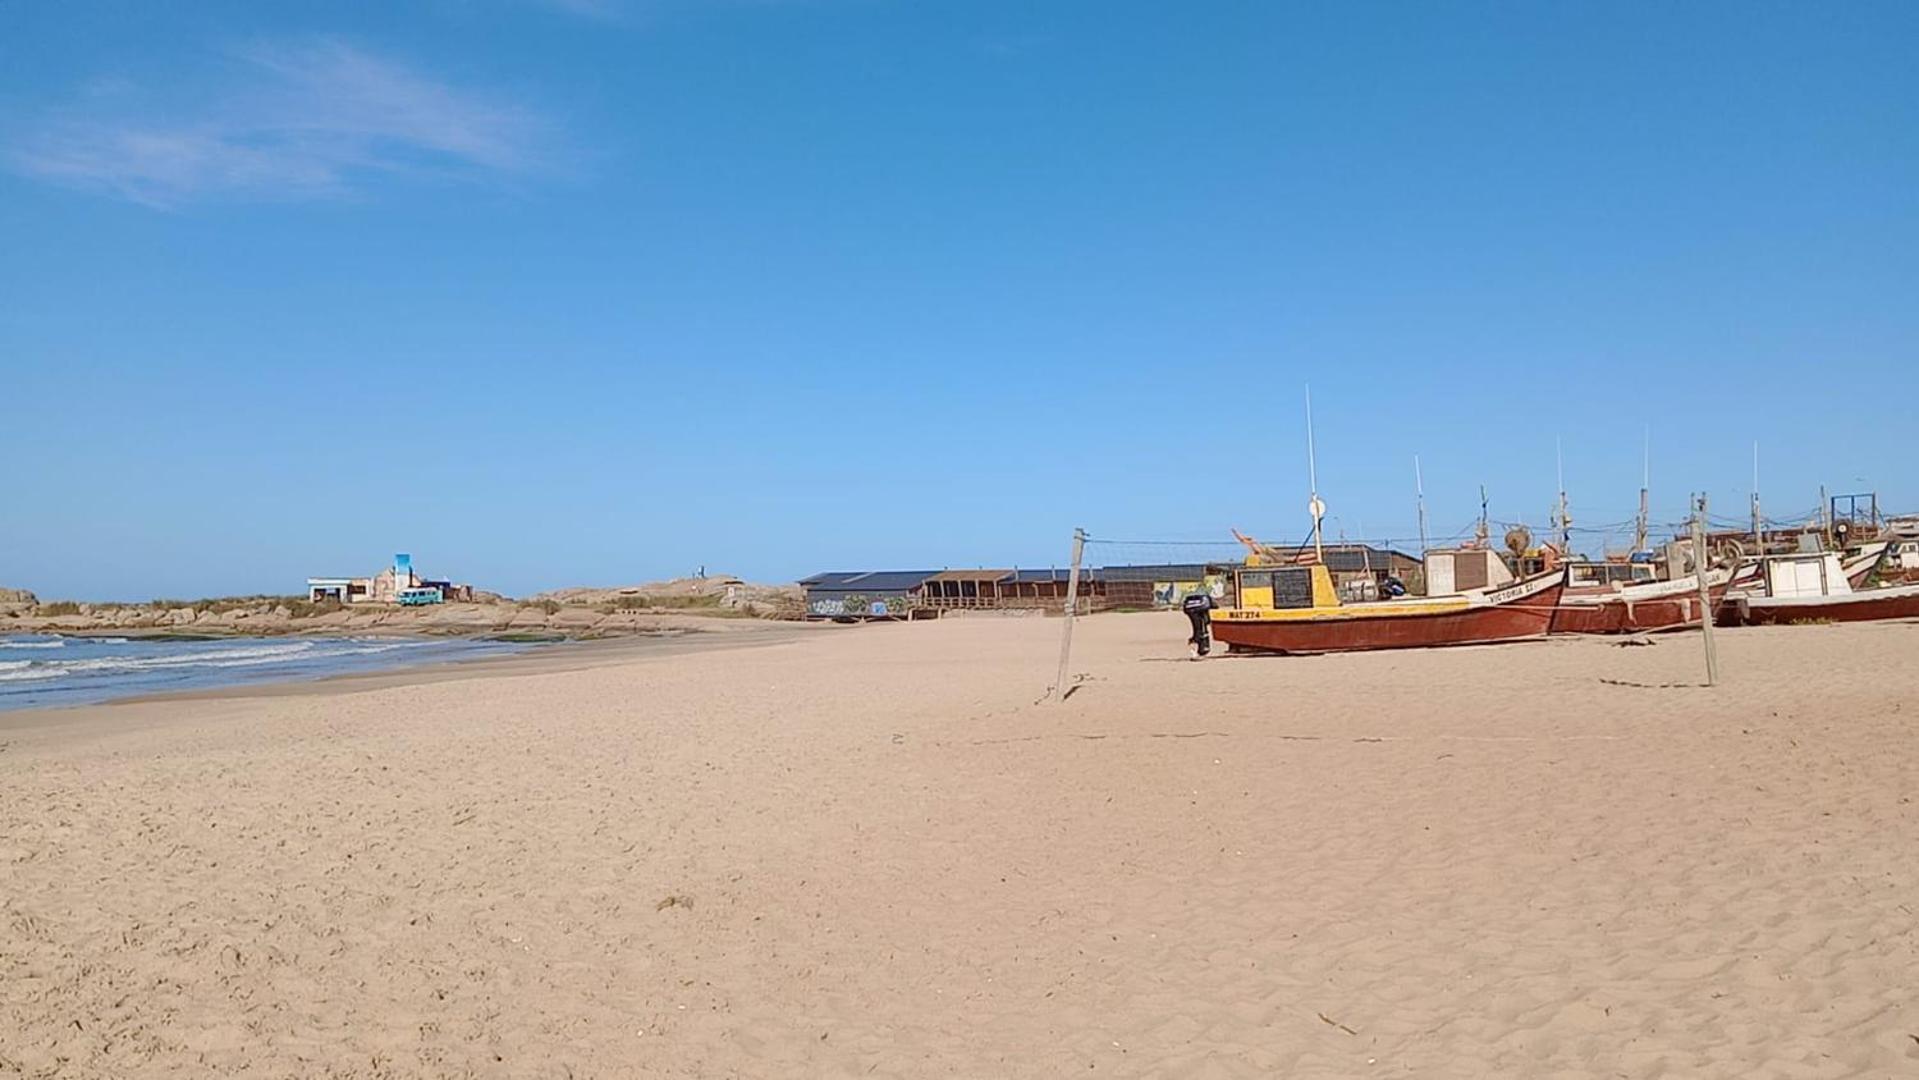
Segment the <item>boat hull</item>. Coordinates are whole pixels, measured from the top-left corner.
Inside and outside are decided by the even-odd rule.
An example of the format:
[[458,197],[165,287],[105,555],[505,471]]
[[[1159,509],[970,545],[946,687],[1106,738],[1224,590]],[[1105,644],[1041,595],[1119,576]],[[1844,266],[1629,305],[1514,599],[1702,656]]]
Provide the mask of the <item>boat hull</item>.
[[1214,620],[1213,637],[1233,650],[1286,654],[1310,654],[1509,642],[1544,637],[1550,630],[1553,614],[1563,588],[1563,575],[1511,585],[1487,594],[1494,599],[1451,610],[1376,616],[1363,615],[1363,604],[1355,612],[1293,620]]
[[1876,621],[1919,617],[1919,585],[1886,588],[1792,602],[1758,596],[1731,597],[1721,604],[1716,614],[1716,624],[1724,626],[1782,625],[1805,623]]
[[1675,597],[1641,601],[1613,599],[1581,604],[1562,604],[1554,614],[1551,627],[1552,634],[1605,634],[1652,633],[1698,625],[1703,606],[1696,594],[1689,597]]
[[[1551,632],[1555,634],[1599,634],[1654,633],[1700,625],[1703,610],[1709,609],[1700,600],[1696,584],[1684,581],[1651,583],[1599,595],[1583,595],[1570,588],[1563,594],[1553,617]],[[1720,581],[1709,585],[1711,608],[1716,609],[1726,590],[1726,583],[1722,574]]]

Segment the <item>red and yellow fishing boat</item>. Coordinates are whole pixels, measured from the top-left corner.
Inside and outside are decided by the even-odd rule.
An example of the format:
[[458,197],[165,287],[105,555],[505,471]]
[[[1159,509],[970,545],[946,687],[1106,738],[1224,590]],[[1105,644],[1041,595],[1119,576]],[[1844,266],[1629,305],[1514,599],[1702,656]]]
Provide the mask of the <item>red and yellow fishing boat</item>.
[[1555,569],[1505,585],[1444,596],[1342,603],[1326,565],[1318,564],[1286,566],[1250,565],[1236,572],[1236,606],[1213,612],[1212,633],[1233,651],[1303,654],[1492,643],[1544,637],[1548,632],[1566,579],[1563,570]]
[[1565,571],[1554,563],[1543,572],[1514,581],[1448,595],[1343,602],[1322,556],[1325,507],[1317,492],[1310,391],[1305,405],[1312,551],[1287,560],[1282,552],[1236,532],[1235,537],[1250,550],[1245,566],[1235,572],[1235,606],[1211,612],[1211,635],[1232,651],[1305,654],[1508,642],[1547,636],[1565,581]]

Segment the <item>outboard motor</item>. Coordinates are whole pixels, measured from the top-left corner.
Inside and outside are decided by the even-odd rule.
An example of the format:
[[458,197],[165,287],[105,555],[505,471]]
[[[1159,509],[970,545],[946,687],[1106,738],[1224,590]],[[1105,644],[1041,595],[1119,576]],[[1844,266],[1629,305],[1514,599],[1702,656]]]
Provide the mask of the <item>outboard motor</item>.
[[1209,654],[1212,641],[1210,627],[1210,613],[1217,605],[1209,592],[1202,591],[1185,596],[1181,605],[1192,626],[1192,635],[1188,642],[1196,647],[1197,656],[1203,657]]

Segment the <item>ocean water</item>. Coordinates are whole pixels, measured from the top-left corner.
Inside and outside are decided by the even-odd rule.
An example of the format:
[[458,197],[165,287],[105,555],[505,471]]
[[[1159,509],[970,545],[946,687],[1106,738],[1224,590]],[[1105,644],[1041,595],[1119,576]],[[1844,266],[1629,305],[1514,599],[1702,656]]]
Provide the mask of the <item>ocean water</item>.
[[0,710],[84,704],[165,691],[212,688],[270,681],[308,680],[343,673],[383,670],[427,663],[510,653],[527,647],[520,644],[457,639],[431,640],[353,637],[224,638],[212,640],[169,640],[148,638],[0,635]]

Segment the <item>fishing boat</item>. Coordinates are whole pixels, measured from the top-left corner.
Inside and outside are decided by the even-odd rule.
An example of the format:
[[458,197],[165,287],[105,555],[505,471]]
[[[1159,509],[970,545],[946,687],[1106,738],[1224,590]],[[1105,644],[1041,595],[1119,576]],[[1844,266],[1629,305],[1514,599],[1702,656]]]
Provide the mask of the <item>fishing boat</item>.
[[1850,585],[1856,589],[1864,587],[1875,571],[1879,571],[1891,553],[1892,541],[1868,542],[1841,556],[1841,567]]
[[[1701,601],[1698,580],[1692,575],[1663,580],[1647,544],[1650,527],[1650,435],[1648,431],[1632,558],[1625,561],[1574,560],[1566,563],[1567,581],[1552,620],[1552,634],[1603,634],[1650,633],[1699,625],[1724,593],[1733,574],[1729,568],[1708,571],[1708,601]],[[1565,494],[1561,491],[1559,516],[1563,524],[1567,516]],[[1561,545],[1568,543],[1568,534],[1562,531]]]
[[1559,568],[1502,586],[1450,595],[1352,603],[1342,603],[1326,565],[1317,563],[1295,566],[1248,566],[1235,572],[1236,606],[1213,612],[1213,636],[1234,652],[1305,654],[1506,642],[1543,637],[1548,633],[1566,578]]
[[1309,489],[1308,511],[1312,520],[1311,550],[1292,559],[1235,531],[1234,535],[1249,549],[1246,565],[1234,573],[1235,606],[1214,611],[1211,618],[1212,638],[1227,645],[1228,651],[1304,654],[1505,642],[1546,636],[1566,577],[1558,566],[1534,576],[1449,595],[1346,602],[1342,600],[1324,556],[1323,529],[1326,507],[1318,495],[1310,388],[1306,396],[1306,424]]
[[[1658,632],[1698,625],[1709,605],[1701,602],[1697,581],[1692,576],[1674,580],[1659,580],[1651,563],[1574,562],[1567,565],[1567,584],[1552,618],[1552,634],[1605,634]],[[1708,592],[1714,606],[1723,595],[1733,572],[1729,568],[1708,571]]]
[[1748,564],[1750,568],[1715,611],[1715,622],[1724,626],[1866,621],[1919,617],[1919,584],[1857,588],[1846,563],[1834,552],[1764,556]]
[[[1888,541],[1875,541],[1833,553],[1837,559],[1839,574],[1854,591],[1864,589],[1891,559],[1893,545]],[[1763,595],[1765,591],[1766,558],[1745,557],[1734,568],[1726,594],[1730,599],[1744,596]],[[1781,553],[1781,557],[1790,556],[1806,559],[1814,558],[1822,552],[1803,552]]]

